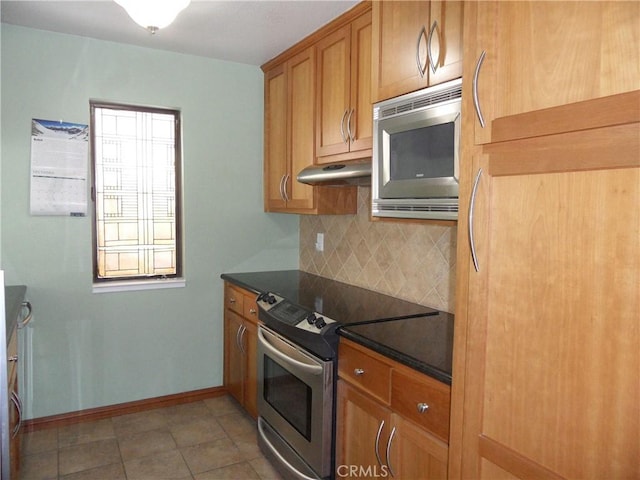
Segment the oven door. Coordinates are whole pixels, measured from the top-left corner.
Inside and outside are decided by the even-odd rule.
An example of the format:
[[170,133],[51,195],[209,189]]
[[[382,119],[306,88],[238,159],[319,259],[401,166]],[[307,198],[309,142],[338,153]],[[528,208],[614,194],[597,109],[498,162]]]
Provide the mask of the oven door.
[[[301,469],[295,467],[295,461],[288,461],[287,444],[313,471],[317,476],[322,478],[330,476],[332,468],[333,371],[333,362],[319,359],[260,324],[258,332],[258,402],[259,424],[266,422],[267,428],[260,428],[261,444],[271,450],[275,458],[288,470],[293,472],[299,478],[310,477]],[[265,429],[273,433],[286,443],[270,441]]]

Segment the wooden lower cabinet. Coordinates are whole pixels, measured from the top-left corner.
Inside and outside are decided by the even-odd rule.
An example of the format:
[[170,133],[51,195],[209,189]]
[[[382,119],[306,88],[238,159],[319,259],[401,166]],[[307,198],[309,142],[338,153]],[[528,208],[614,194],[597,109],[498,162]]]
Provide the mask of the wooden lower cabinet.
[[257,419],[257,366],[257,308],[255,300],[256,294],[227,283],[225,287],[224,334],[224,384],[227,390],[253,417]]
[[[381,478],[392,477],[396,479],[447,479],[448,444],[439,435],[448,435],[448,427],[438,435],[424,426],[424,421],[431,422],[435,416],[435,424],[448,424],[448,399],[443,405],[442,398],[448,397],[449,387],[351,342],[341,339],[339,359],[339,374],[337,400],[337,423],[336,478]],[[414,414],[406,410],[394,393],[394,389],[402,394],[403,399],[421,399],[421,403],[409,400],[412,410],[418,411],[418,404],[423,403],[430,406],[422,413],[417,413],[421,418],[417,423],[408,418]],[[415,383],[422,385],[423,380],[431,394],[426,395],[422,388],[414,389]],[[410,383],[397,383],[410,378]]]

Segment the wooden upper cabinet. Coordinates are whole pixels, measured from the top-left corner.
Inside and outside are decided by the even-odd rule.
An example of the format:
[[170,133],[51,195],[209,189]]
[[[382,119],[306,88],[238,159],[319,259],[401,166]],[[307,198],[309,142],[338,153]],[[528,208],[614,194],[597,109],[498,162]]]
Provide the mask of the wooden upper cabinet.
[[531,2],[480,2],[471,6],[473,10],[477,9],[476,21],[469,24],[469,33],[478,40],[468,43],[466,75],[472,77],[482,53],[486,52],[478,70],[477,84],[478,106],[484,118],[485,128],[476,119],[475,142],[479,144],[505,140],[492,130],[492,122],[497,118],[640,89],[640,65],[638,58],[640,2]]
[[[370,156],[372,145],[371,69],[371,12],[369,11],[331,34],[321,39],[316,45],[317,67],[317,78],[316,105],[317,109],[316,130],[316,152],[318,163]],[[353,155],[335,156],[349,153]]]
[[296,175],[307,166],[314,163],[315,155],[314,134],[315,116],[314,102],[315,80],[315,63],[314,48],[309,48],[287,62],[288,84],[288,104],[289,156],[289,168],[283,184],[288,209],[303,209],[308,210],[314,208],[313,187],[296,181]]
[[453,1],[390,1],[380,2],[373,2],[372,32],[373,36],[372,51],[372,101],[376,102],[460,77],[462,72],[463,2]]
[[264,178],[264,203],[266,211],[286,208],[286,198],[283,193],[283,186],[284,180],[289,170],[288,163],[287,118],[288,114],[287,83],[286,64],[281,64],[265,73],[265,115]]

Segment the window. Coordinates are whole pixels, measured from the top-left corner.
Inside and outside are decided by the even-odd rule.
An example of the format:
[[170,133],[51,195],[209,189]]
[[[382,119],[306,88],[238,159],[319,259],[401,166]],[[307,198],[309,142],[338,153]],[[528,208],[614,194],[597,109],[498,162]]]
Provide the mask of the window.
[[94,284],[118,280],[163,280],[182,277],[181,206],[181,161],[180,112],[176,110],[92,102],[90,103],[91,115],[91,147],[93,178],[92,198],[94,202],[93,232],[94,246]]

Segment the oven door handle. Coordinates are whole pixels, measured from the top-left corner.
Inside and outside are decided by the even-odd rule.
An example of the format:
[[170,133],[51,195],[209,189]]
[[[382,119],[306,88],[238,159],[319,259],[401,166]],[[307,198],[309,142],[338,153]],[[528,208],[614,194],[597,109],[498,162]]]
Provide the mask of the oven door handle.
[[[276,357],[298,369],[314,375],[321,375],[323,372],[323,367],[315,363],[313,364],[308,364],[292,358],[277,348],[266,338],[262,329],[258,329],[258,339],[261,345]],[[296,349],[295,351],[302,356],[307,357],[303,353]],[[271,334],[266,334],[271,336]]]

